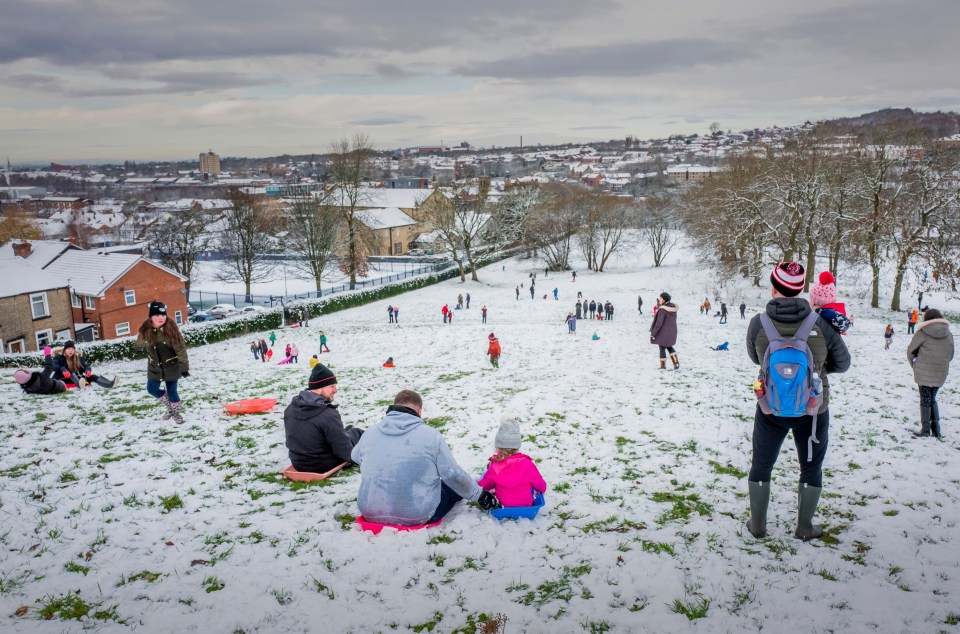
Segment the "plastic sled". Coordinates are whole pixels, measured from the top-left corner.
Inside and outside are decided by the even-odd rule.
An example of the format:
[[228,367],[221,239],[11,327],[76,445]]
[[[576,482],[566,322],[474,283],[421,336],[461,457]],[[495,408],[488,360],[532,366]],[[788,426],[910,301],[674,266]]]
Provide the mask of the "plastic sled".
[[406,526],[402,525],[384,524],[368,521],[361,515],[357,517],[355,521],[363,531],[369,531],[376,535],[380,533],[385,528],[391,528],[397,531],[412,531],[439,526],[442,522],[442,520],[433,523],[422,525]]
[[262,413],[270,411],[278,401],[278,399],[272,398],[260,398],[256,399],[248,399],[225,404],[224,407],[225,411],[231,414],[239,414]]
[[729,344],[728,342],[724,342],[710,349],[717,351],[728,351],[729,347],[728,349]]
[[324,473],[302,472],[297,470],[291,465],[287,467],[281,472],[283,476],[292,481],[299,482],[317,482],[322,481],[330,477],[350,464],[345,462]]
[[540,492],[534,491],[533,505],[526,507],[504,507],[500,509],[495,509],[489,512],[493,517],[500,521],[508,519],[514,519],[525,518],[534,519],[545,504],[545,500],[543,496]]
[[391,363],[384,363],[383,366],[385,368],[394,368],[395,366],[395,364]]

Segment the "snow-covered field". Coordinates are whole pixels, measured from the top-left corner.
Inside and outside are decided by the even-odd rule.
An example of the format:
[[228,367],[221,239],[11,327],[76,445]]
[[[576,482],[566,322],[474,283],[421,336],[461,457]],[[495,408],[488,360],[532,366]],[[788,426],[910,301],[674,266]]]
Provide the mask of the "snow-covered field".
[[[754,540],[745,529],[755,369],[744,352],[745,325],[734,308],[744,296],[752,316],[769,292],[737,283],[722,290],[733,314],[728,325],[698,314],[696,306],[717,287],[690,254],[681,253],[660,269],[649,268],[649,256],[625,255],[606,273],[538,275],[536,301],[513,290],[539,262],[514,259],[482,270],[480,283],[452,281],[397,297],[401,324],[387,324],[384,302],[312,320],[309,328],[279,332],[277,347],[294,340],[302,351],[298,367],[254,362],[246,339],[191,349],[192,378],[180,382],[188,422],[179,428],[159,421],[160,410],[144,392],[145,361],[102,364],[97,370],[122,380],[112,392],[93,388],[56,397],[24,397],[6,369],[0,387],[0,495],[0,607],[4,631],[289,632],[473,632],[497,614],[506,616],[506,632],[956,632],[960,621],[960,399],[957,367],[940,397],[945,442],[912,440],[919,400],[905,360],[905,326],[900,316],[867,308],[865,283],[841,271],[840,290],[857,319],[847,339],[854,367],[833,379],[831,435],[819,518],[828,528],[828,540],[805,543],[794,540],[797,458],[788,439],[775,472],[767,540]],[[536,460],[548,483],[547,508],[533,521],[499,524],[473,507],[460,506],[435,530],[373,536],[353,527],[359,474],[354,470],[314,486],[289,483],[276,476],[287,465],[281,409],[304,384],[319,327],[327,332],[333,352],[322,357],[339,374],[339,404],[345,423],[374,425],[399,389],[412,388],[424,394],[427,422],[441,429],[462,465],[480,477],[503,411],[523,419],[524,450]],[[680,371],[659,371],[647,334],[654,295],[668,289],[680,307]],[[588,298],[616,304],[613,322],[580,321],[577,336],[568,336],[563,320],[579,289]],[[232,418],[221,411],[224,402],[263,395],[281,399],[275,413]],[[440,307],[468,290],[473,300],[448,326],[441,323]],[[490,330],[500,338],[504,351],[499,372],[491,369],[484,355]],[[892,350],[883,350],[882,327],[891,320],[898,331]],[[729,340],[730,352],[710,351],[709,346]],[[481,305],[490,308],[489,325],[480,324]],[[397,360],[395,370],[380,367],[388,355]],[[561,301],[541,297],[558,286]],[[637,293],[644,297],[644,315],[636,313]],[[88,609],[82,621],[65,620]]]

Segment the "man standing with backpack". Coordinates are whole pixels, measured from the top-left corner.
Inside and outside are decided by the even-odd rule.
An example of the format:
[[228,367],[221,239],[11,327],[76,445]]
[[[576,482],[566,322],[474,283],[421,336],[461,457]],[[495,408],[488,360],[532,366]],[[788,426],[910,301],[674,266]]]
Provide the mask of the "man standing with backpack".
[[757,538],[766,536],[766,517],[770,494],[770,477],[784,439],[792,430],[800,464],[800,479],[798,495],[798,525],[794,536],[805,541],[823,536],[823,528],[812,524],[822,489],[822,466],[828,443],[829,419],[829,386],[826,374],[846,372],[850,365],[850,356],[840,334],[812,309],[805,299],[797,297],[804,288],[804,267],[797,262],[780,262],[771,274],[772,298],[764,312],[753,317],[748,327],[747,352],[753,363],[761,366],[761,379],[753,385],[758,399],[753,434],[753,457],[748,481],[751,513],[747,528]]

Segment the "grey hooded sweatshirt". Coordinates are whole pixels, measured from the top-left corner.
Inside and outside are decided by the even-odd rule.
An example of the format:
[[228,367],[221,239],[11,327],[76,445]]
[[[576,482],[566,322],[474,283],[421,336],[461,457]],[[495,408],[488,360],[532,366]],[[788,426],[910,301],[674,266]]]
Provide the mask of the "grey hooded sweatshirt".
[[934,319],[924,322],[917,329],[907,348],[907,357],[913,368],[915,381],[919,386],[942,387],[946,381],[950,362],[954,355],[954,343],[953,336],[949,329],[949,322],[945,319]]
[[365,433],[352,451],[352,460],[360,465],[361,479],[358,495],[358,507],[365,519],[376,522],[409,526],[423,524],[434,515],[440,501],[441,481],[465,499],[476,501],[482,492],[475,479],[459,466],[441,434],[407,409],[391,406],[384,419]]

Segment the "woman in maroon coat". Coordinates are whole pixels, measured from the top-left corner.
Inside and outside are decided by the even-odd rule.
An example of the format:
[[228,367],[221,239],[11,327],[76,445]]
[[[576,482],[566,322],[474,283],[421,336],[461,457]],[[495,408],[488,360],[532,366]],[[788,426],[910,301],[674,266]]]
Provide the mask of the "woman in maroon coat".
[[676,344],[678,331],[677,322],[677,315],[678,307],[671,302],[671,297],[669,293],[663,292],[657,298],[658,309],[651,327],[651,343],[659,346],[659,369],[666,369],[666,353],[670,352],[670,357],[675,369],[679,369],[679,363],[678,356],[673,346]]

